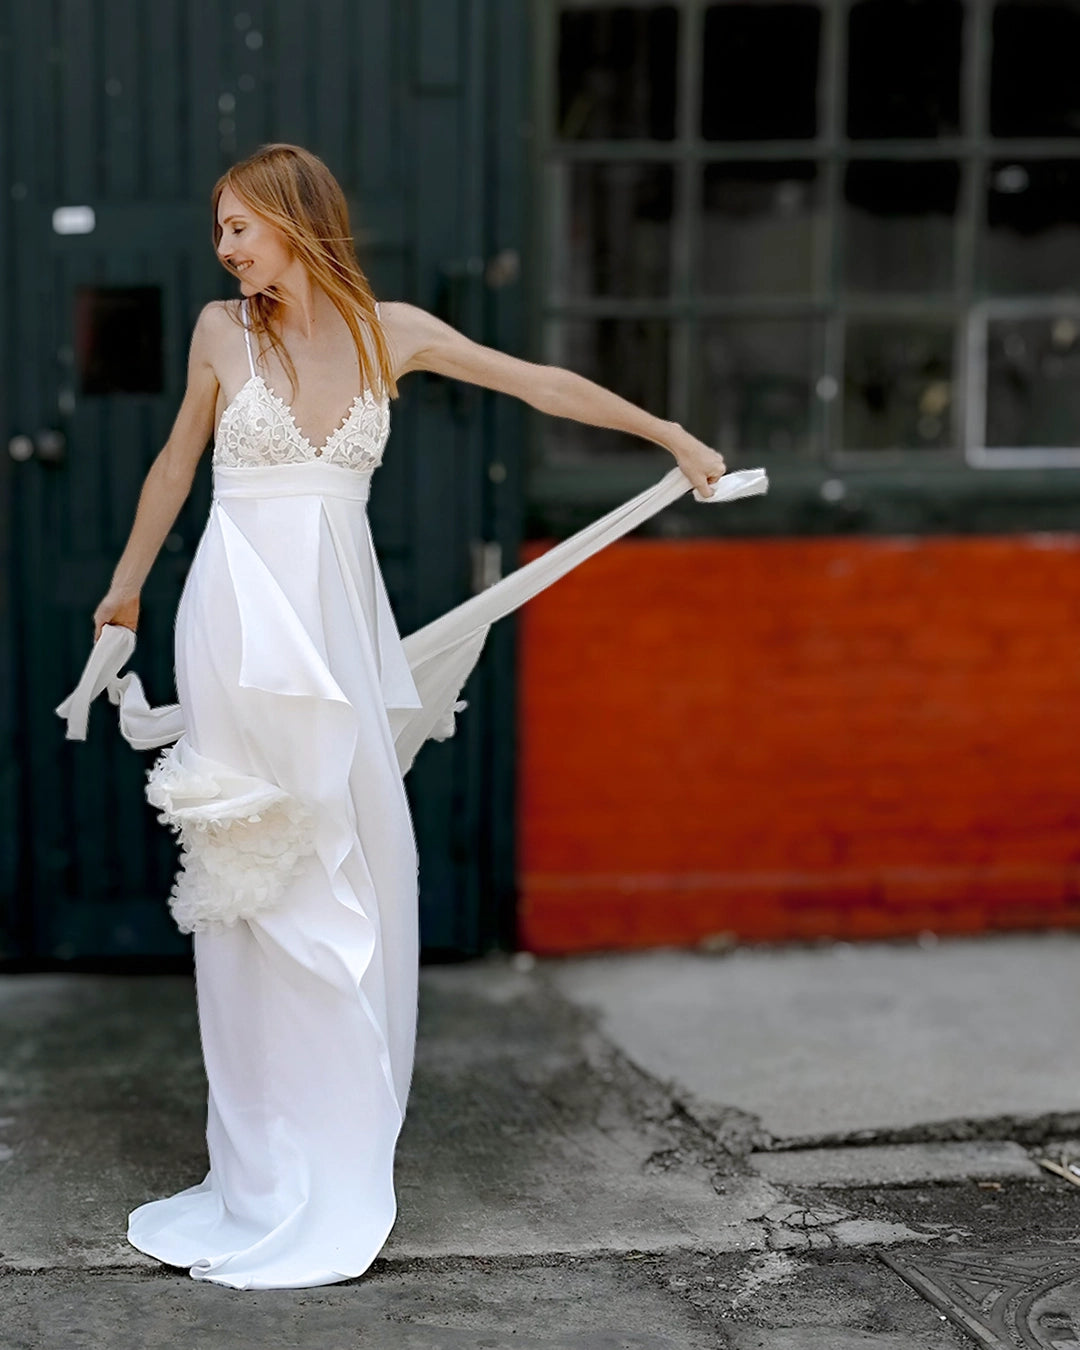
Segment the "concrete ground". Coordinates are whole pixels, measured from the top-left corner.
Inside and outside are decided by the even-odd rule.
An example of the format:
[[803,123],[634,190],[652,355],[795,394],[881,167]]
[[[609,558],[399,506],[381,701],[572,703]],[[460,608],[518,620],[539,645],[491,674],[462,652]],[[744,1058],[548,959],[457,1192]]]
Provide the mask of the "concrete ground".
[[1035,1156],[1080,1156],[1080,1073],[1070,1052],[1080,1020],[1080,936],[1052,935],[925,943],[736,950],[724,955],[664,952],[561,961],[502,958],[423,971],[417,1072],[398,1156],[399,1221],[381,1257],[363,1278],[325,1289],[242,1293],[196,1282],[133,1251],[122,1236],[132,1206],[202,1179],[205,1096],[191,980],[182,976],[12,975],[0,977],[0,1345],[7,1350],[186,1350],[522,1348],[526,1350],[935,1350],[977,1344],[886,1266],[882,1253],[942,1260],[971,1249],[1008,1255],[1046,1245],[1080,1256],[1080,1188],[1037,1167]]

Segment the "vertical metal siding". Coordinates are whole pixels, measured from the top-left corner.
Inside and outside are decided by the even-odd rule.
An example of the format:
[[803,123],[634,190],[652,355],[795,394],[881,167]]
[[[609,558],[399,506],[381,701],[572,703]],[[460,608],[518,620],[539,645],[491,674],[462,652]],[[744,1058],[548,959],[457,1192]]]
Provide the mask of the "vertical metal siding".
[[[514,70],[489,79],[493,31],[508,54],[524,28],[524,5],[496,0],[363,0],[246,0],[242,11],[223,0],[53,0],[0,9],[0,71],[5,112],[0,132],[0,256],[9,278],[0,335],[0,424],[6,437],[62,424],[70,440],[64,466],[4,459],[0,472],[0,526],[10,512],[12,556],[0,555],[0,618],[13,638],[0,658],[0,697],[4,697],[0,805],[10,822],[17,800],[24,843],[0,843],[0,892],[9,906],[0,933],[0,960],[19,952],[58,956],[183,951],[163,906],[174,866],[173,845],[141,796],[147,757],[131,753],[99,707],[86,745],[65,744],[52,710],[85,660],[92,612],[126,539],[144,473],[167,437],[183,393],[189,332],[203,302],[236,289],[211,254],[208,192],[224,167],[268,139],[299,141],[324,156],[350,198],[361,254],[379,294],[435,307],[450,296],[455,321],[482,341],[496,312],[501,343],[520,329],[512,294],[491,302],[467,259],[485,259],[499,231],[488,208],[493,158],[513,154],[514,131],[494,145],[492,99],[514,98]],[[513,487],[494,499],[485,472],[493,437],[520,438],[518,414],[473,391],[415,375],[393,410],[394,434],[372,503],[372,524],[391,595],[405,631],[459,600],[469,591],[469,541],[491,535],[497,498],[499,537],[514,535]],[[477,950],[494,934],[480,900],[492,859],[487,835],[512,819],[508,794],[496,826],[488,754],[511,718],[508,639],[499,636],[457,741],[425,752],[410,785],[423,854],[424,938],[431,949]],[[58,411],[57,393],[73,385],[71,297],[78,284],[160,285],[163,305],[165,384],[162,394],[76,398],[73,413]],[[192,494],[143,591],[138,666],[154,702],[172,698],[172,625],[176,601],[207,510],[210,468],[204,460]],[[99,228],[86,237],[55,238],[50,213],[59,204],[95,206]]]
[[[21,888],[20,870],[22,826],[19,781],[20,738],[17,711],[17,671],[13,655],[16,649],[17,601],[11,582],[16,561],[13,533],[12,470],[16,467],[5,453],[0,460],[0,819],[5,823],[0,832],[0,954],[13,943],[18,920],[13,903]],[[13,38],[8,0],[0,0],[0,293],[11,295],[10,219],[13,208],[11,188],[13,181],[10,136],[14,107],[12,83]],[[13,308],[0,305],[0,373],[9,369]],[[10,425],[9,380],[0,377],[0,429]]]

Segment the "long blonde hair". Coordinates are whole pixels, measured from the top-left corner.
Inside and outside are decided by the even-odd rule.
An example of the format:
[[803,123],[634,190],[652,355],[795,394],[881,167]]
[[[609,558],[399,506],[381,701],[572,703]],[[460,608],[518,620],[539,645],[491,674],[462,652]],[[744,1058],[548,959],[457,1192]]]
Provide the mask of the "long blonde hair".
[[[336,179],[320,158],[300,147],[285,143],[269,143],[227,170],[215,184],[212,195],[213,239],[216,250],[223,232],[218,221],[219,200],[226,186],[254,212],[282,232],[290,249],[329,297],[346,322],[355,343],[363,386],[396,398],[398,392],[386,337],[376,311],[375,298],[367,278],[357,261],[345,197]],[[270,289],[248,297],[249,323],[262,348],[267,345],[277,353],[297,394],[296,370],[271,322],[283,303]],[[370,334],[374,353],[365,344],[358,315],[362,318]],[[224,263],[231,276],[239,275]]]

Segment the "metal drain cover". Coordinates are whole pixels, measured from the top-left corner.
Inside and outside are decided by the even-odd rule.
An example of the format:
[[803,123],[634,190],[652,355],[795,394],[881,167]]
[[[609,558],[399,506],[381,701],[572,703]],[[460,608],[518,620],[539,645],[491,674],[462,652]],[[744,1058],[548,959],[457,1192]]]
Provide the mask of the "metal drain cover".
[[1012,1252],[960,1251],[905,1258],[882,1252],[881,1259],[985,1350],[1080,1350],[1080,1248],[1062,1245]]

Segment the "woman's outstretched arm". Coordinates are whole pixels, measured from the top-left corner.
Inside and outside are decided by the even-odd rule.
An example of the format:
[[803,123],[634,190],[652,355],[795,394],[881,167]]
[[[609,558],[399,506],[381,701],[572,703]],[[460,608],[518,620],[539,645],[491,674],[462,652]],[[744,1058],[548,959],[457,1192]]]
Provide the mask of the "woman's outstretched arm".
[[400,302],[381,305],[381,316],[396,359],[395,375],[399,378],[410,371],[427,370],[516,396],[542,412],[624,432],[655,442],[671,452],[687,477],[703,495],[710,495],[710,486],[726,471],[721,455],[688,433],[677,423],[660,419],[594,382],[563,368],[524,361],[472,341],[450,326],[418,307]]
[[221,322],[220,304],[214,302],[204,308],[196,324],[191,341],[186,392],[167,441],[154,460],[143,483],[130,536],[114,572],[109,590],[93,615],[95,641],[105,623],[113,623],[136,629],[141,589],[163,543],[189,493],[199,459],[212,435],[218,388],[217,378],[209,358],[216,326]]

